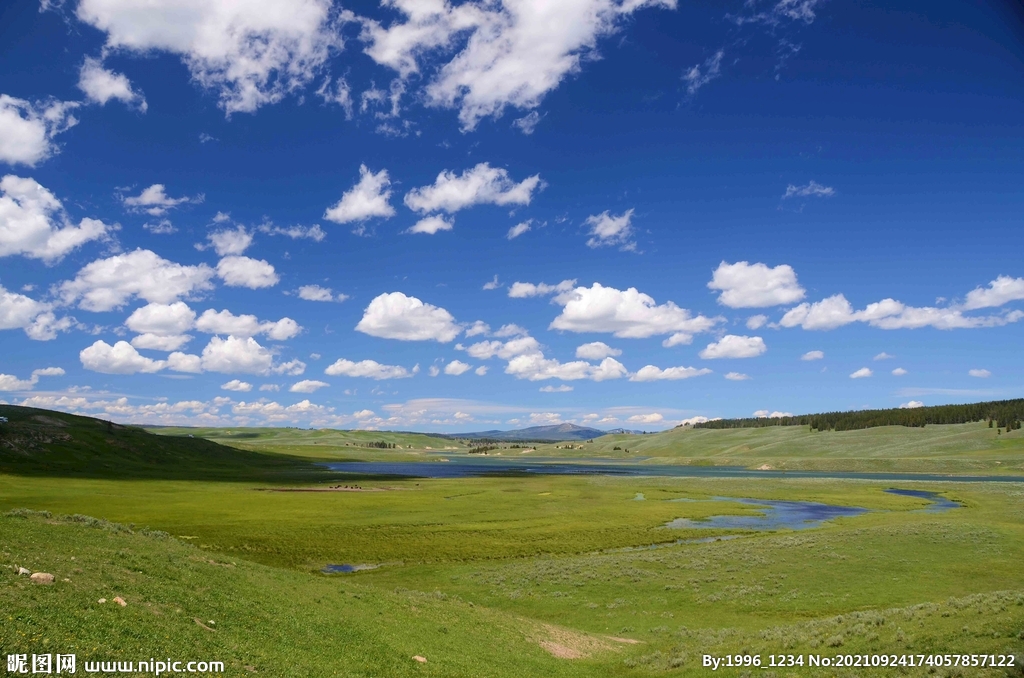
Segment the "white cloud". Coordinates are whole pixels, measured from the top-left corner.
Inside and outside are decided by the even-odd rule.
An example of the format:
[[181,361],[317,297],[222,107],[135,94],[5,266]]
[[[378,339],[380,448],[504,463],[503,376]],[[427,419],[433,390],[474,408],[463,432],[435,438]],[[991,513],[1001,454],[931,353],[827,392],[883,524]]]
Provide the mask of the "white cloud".
[[584,222],[590,229],[589,233],[591,237],[587,240],[587,245],[592,248],[607,246],[620,245],[622,250],[634,250],[636,246],[632,240],[633,232],[631,221],[635,209],[630,209],[617,216],[611,216],[608,210],[596,215],[591,215]]
[[856,379],[865,378],[873,376],[873,371],[867,367],[863,367],[850,374],[850,379]]
[[128,78],[124,75],[104,68],[101,60],[91,57],[86,57],[79,73],[78,88],[86,94],[86,98],[91,102],[104,105],[112,99],[120,101],[144,113],[149,106],[141,93],[134,90]]
[[518,379],[527,379],[533,381],[552,379],[568,381],[586,379],[597,381],[622,378],[628,373],[625,367],[613,358],[606,358],[597,365],[593,365],[584,361],[575,361],[564,363],[546,357],[538,350],[511,357],[504,371]]
[[532,111],[524,116],[513,120],[513,125],[526,135],[531,135],[540,121],[542,117],[537,111]]
[[666,380],[682,380],[709,374],[713,371],[704,367],[700,369],[692,367],[671,367],[663,369],[657,367],[653,365],[647,365],[639,370],[630,377],[630,381],[637,382],[644,382]]
[[813,350],[803,354],[801,357],[801,360],[806,361],[812,361],[819,360],[823,359],[825,355],[823,351],[817,350]]
[[1012,278],[1008,276],[999,276],[991,282],[987,288],[978,287],[967,294],[963,307],[966,310],[971,310],[992,307],[997,307],[1010,302],[1024,299],[1024,278]]
[[441,231],[449,231],[453,229],[454,225],[454,219],[450,217],[446,218],[440,215],[432,215],[421,219],[408,229],[408,233],[415,234],[426,234],[433,235]]
[[743,373],[735,372],[730,372],[725,375],[726,380],[737,381],[742,381],[752,379],[749,375]]
[[13,165],[22,164],[32,167],[58,152],[58,148],[53,141],[53,137],[75,125],[79,121],[70,113],[80,104],[69,102],[49,101],[44,104],[39,102],[33,103],[0,93],[0,161]]
[[449,52],[458,44],[458,53],[429,77],[425,90],[427,105],[459,109],[459,119],[465,131],[473,129],[482,118],[500,116],[508,105],[527,111],[538,106],[543,97],[558,86],[566,76],[579,71],[581,62],[597,56],[597,38],[614,33],[635,10],[650,6],[675,8],[673,0],[576,0],[553,3],[425,3],[414,0],[395,0],[391,5],[405,17],[385,27],[376,21],[364,20],[363,40],[368,44],[365,52],[378,63],[393,68],[404,78],[420,73],[422,64],[436,52]]
[[539,175],[533,175],[516,184],[510,177],[508,171],[502,168],[492,168],[488,163],[483,162],[470,169],[464,170],[460,176],[449,170],[441,171],[432,185],[415,188],[405,195],[404,202],[410,209],[422,213],[444,211],[450,214],[477,204],[510,205],[529,205],[533,192],[543,186]]
[[458,360],[453,360],[444,367],[444,374],[455,376],[461,375],[470,370],[473,366]]
[[228,229],[214,232],[208,235],[207,237],[218,256],[239,255],[249,248],[253,241],[253,236],[243,226],[239,225],[234,229]]
[[433,365],[428,368],[428,373],[430,377],[436,377],[440,375],[441,371],[439,367]]
[[508,360],[516,356],[540,352],[540,345],[534,337],[522,336],[503,343],[499,341],[486,341],[473,344],[465,349],[470,356],[480,360],[485,360],[495,357]]
[[334,81],[332,86],[332,77],[327,76],[316,92],[324,101],[326,105],[332,103],[340,106],[343,110],[347,120],[351,120],[353,116],[353,104],[351,90],[345,78],[341,77]]
[[365,221],[372,218],[392,218],[396,213],[389,201],[391,196],[389,173],[385,168],[374,174],[364,164],[359,167],[360,178],[356,185],[344,193],[339,201],[325,211],[323,218],[339,224]]
[[69,304],[78,301],[80,308],[95,312],[109,311],[122,306],[135,296],[151,302],[167,303],[212,289],[213,270],[204,264],[196,266],[187,266],[167,261],[149,250],[137,249],[132,252],[94,261],[82,268],[73,280],[62,283],[59,288],[63,301]]
[[130,342],[132,346],[138,349],[143,349],[165,351],[175,351],[187,343],[193,338],[189,335],[161,335],[150,333],[146,333],[135,336]]
[[325,382],[317,380],[302,380],[292,385],[289,389],[290,392],[303,393],[312,393],[322,388],[330,386]]
[[200,356],[178,352],[171,352],[167,359],[167,366],[169,370],[180,372],[197,374],[202,372],[202,361]]
[[13,375],[4,374],[0,374],[0,391],[22,391],[31,390],[38,382],[40,377],[45,376],[49,377],[58,376],[62,376],[66,373],[62,368],[56,367],[48,367],[32,371],[30,379],[22,380]]
[[807,330],[830,330],[855,322],[866,322],[872,326],[887,330],[923,328],[928,326],[943,330],[1001,326],[1024,319],[1024,311],[1013,311],[1001,315],[979,316],[964,316],[961,307],[936,308],[932,307],[912,307],[890,298],[870,304],[860,311],[855,311],[843,294],[837,294],[812,304],[805,302],[787,312],[779,322],[782,327],[801,327]]
[[733,335],[726,335],[716,342],[711,343],[703,350],[699,354],[701,358],[708,359],[733,358],[750,358],[759,356],[766,352],[767,348],[764,341],[761,337],[753,337]]
[[171,304],[151,303],[137,309],[127,318],[124,324],[129,329],[136,333],[163,336],[180,335],[191,329],[194,325],[196,314],[185,302],[179,301]]
[[492,280],[484,284],[482,287],[483,290],[488,291],[497,289],[503,285],[499,282],[499,278],[497,274],[495,274]]
[[562,393],[574,391],[574,387],[567,385],[563,384],[558,386],[548,385],[544,386],[539,389],[540,392],[549,393]]
[[325,369],[325,374],[332,376],[343,376],[368,378],[379,380],[408,378],[416,375],[417,369],[411,371],[401,366],[381,364],[373,360],[364,360],[356,362],[345,359],[340,359]]
[[613,348],[602,342],[592,342],[578,346],[575,353],[575,357],[587,360],[600,360],[608,356],[616,357],[622,354],[622,350]]
[[882,352],[874,356],[873,360],[876,361],[891,359],[896,357],[885,352]]
[[269,372],[273,361],[273,357],[269,350],[263,347],[251,337],[245,338],[230,336],[226,339],[214,335],[202,352],[202,368],[207,371],[231,374],[235,373],[256,374],[265,374]]
[[653,424],[662,422],[664,420],[664,416],[659,413],[651,413],[647,414],[639,414],[628,417],[627,421],[631,423]]
[[66,318],[58,320],[53,312],[51,304],[36,301],[25,295],[8,291],[0,284],[0,330],[17,329],[23,329],[30,338],[36,340],[51,340],[55,338],[57,331],[69,329],[72,323],[70,319]]
[[987,378],[991,376],[991,372],[986,369],[971,369],[968,373],[970,377],[983,378]]
[[264,260],[259,260],[243,256],[228,256],[221,259],[217,266],[217,274],[227,286],[236,287],[245,287],[251,289],[257,289],[275,286],[279,281],[279,277],[271,264]]
[[262,233],[274,236],[279,235],[285,236],[294,240],[301,239],[308,239],[318,242],[322,242],[326,237],[326,232],[317,224],[310,227],[304,227],[300,225],[295,225],[285,228],[277,226],[269,222],[264,222],[256,228]]
[[532,220],[527,220],[510,227],[507,233],[506,238],[510,241],[531,230]]
[[84,368],[94,371],[107,374],[119,374],[128,375],[138,373],[152,373],[164,369],[167,365],[166,361],[157,361],[140,355],[135,348],[125,341],[118,341],[112,346],[99,339],[93,344],[80,352],[80,360]]
[[753,330],[761,329],[767,322],[769,318],[765,315],[755,315],[748,318],[745,324],[748,329]]
[[282,374],[292,376],[302,375],[305,371],[307,364],[297,359],[292,360],[276,365],[270,370],[276,374]]
[[700,316],[693,317],[688,310],[680,308],[670,301],[658,306],[653,298],[631,287],[624,291],[594,283],[591,288],[580,287],[556,296],[554,300],[564,306],[562,312],[550,323],[550,329],[577,332],[607,332],[621,338],[646,338],[654,335],[675,333],[682,336],[677,337],[675,343],[683,343],[683,337],[712,329],[721,319],[713,319]]
[[895,376],[903,376],[907,374],[909,372],[905,369],[900,367],[901,368],[896,368],[891,371],[891,374]]
[[759,418],[777,418],[790,417],[795,416],[789,412],[775,411],[769,412],[769,410],[758,410],[753,413],[753,416]]
[[836,192],[834,188],[822,185],[812,180],[806,185],[800,186],[789,184],[783,196],[783,200],[794,197],[830,197],[834,196]]
[[326,302],[331,302],[333,301],[342,302],[348,299],[348,295],[342,293],[334,294],[331,288],[326,288],[315,285],[308,285],[300,286],[298,290],[298,297],[304,300]]
[[0,180],[0,257],[20,254],[26,257],[40,259],[47,263],[58,261],[71,251],[87,242],[104,238],[111,231],[117,229],[97,220],[84,217],[77,226],[72,224],[66,215],[60,202],[53,194],[33,179],[7,175]]
[[143,228],[153,234],[158,235],[169,235],[177,232],[177,228],[173,226],[172,222],[168,219],[165,218],[155,223],[148,222],[143,224]]
[[172,198],[167,195],[165,185],[161,184],[153,184],[141,192],[138,196],[122,197],[123,204],[133,211],[140,211],[155,216],[160,216],[181,204],[200,203],[204,200],[202,195],[191,198],[187,197],[177,198]]
[[512,298],[525,298],[537,296],[543,296],[556,293],[560,294],[572,290],[578,280],[570,279],[564,280],[555,285],[551,285],[544,283],[532,284],[534,283],[515,282],[509,289],[508,296]]
[[249,392],[253,387],[251,383],[246,382],[236,379],[230,381],[221,385],[220,389],[237,392]]
[[513,323],[509,323],[501,326],[497,331],[493,333],[493,336],[501,338],[510,337],[519,337],[528,336],[528,332],[525,328]]
[[699,423],[705,423],[712,420],[705,416],[698,415],[687,419],[682,420],[679,425],[682,426],[692,426]]
[[265,0],[211,1],[184,5],[175,0],[153,0],[142,7],[132,0],[82,0],[75,11],[78,19],[106,33],[105,51],[122,51],[144,55],[161,51],[179,56],[188,68],[194,81],[203,87],[218,92],[221,106],[228,115],[237,112],[254,112],[259,106],[279,101],[285,95],[305,87],[322,68],[333,48],[342,46],[330,4],[325,0],[294,0],[290,2],[269,2]]
[[479,366],[473,371],[478,376],[484,376],[487,374],[488,368],[487,366]]
[[924,407],[924,403],[922,401],[912,400],[908,402],[901,404],[898,408],[905,409],[912,409],[917,408]]
[[805,290],[798,284],[796,274],[790,265],[781,265],[771,268],[762,263],[751,264],[746,261],[729,264],[723,261],[714,272],[711,281],[707,284],[708,288],[722,291],[718,298],[719,303],[732,308],[756,308],[795,303],[805,297]]
[[266,383],[268,384],[263,384],[259,387],[259,391],[264,392],[264,391],[269,392],[278,392],[280,389],[280,385],[275,384]]
[[724,55],[724,51],[720,49],[701,64],[695,65],[688,70],[683,76],[683,80],[687,83],[687,88],[688,94],[692,96],[702,87],[721,75],[721,62]]
[[195,329],[205,333],[221,335],[232,335],[239,338],[251,337],[261,333],[276,341],[283,341],[298,335],[302,329],[294,320],[285,317],[277,321],[259,321],[256,316],[247,314],[237,316],[226,309],[219,311],[208,309],[195,321]]
[[473,323],[470,327],[466,328],[464,333],[466,337],[470,337],[489,334],[491,329],[488,324],[479,320]]
[[380,294],[370,302],[355,329],[371,336],[410,341],[434,340],[443,343],[451,342],[462,330],[455,322],[453,317],[447,310],[423,302],[417,298],[408,296],[400,292]]

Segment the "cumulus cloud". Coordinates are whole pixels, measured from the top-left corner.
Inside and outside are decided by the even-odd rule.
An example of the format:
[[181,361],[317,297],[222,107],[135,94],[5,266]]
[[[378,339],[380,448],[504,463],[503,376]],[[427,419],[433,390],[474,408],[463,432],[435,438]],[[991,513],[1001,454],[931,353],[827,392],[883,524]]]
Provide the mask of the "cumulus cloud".
[[79,73],[78,87],[86,96],[87,100],[104,106],[110,100],[117,100],[142,112],[146,112],[148,106],[144,96],[133,88],[128,78],[124,75],[105,68],[100,60],[92,57],[86,57]]
[[805,353],[801,356],[801,360],[806,361],[811,361],[820,360],[824,358],[824,352],[819,350],[813,350]]
[[432,215],[421,219],[408,229],[408,233],[415,234],[425,234],[432,235],[442,231],[449,231],[453,229],[454,225],[454,219],[450,217],[446,218],[440,215]]
[[1001,306],[1007,303],[1024,299],[1024,278],[1012,278],[1008,276],[999,276],[985,288],[978,287],[967,294],[963,307],[966,310],[971,310]]
[[254,289],[271,287],[279,283],[279,277],[271,264],[264,260],[259,260],[243,256],[227,256],[219,260],[216,271],[218,277],[222,279],[227,286]]
[[899,406],[902,409],[912,409],[917,408],[924,407],[924,403],[922,401],[912,400],[910,402],[904,403]]
[[412,189],[404,198],[405,204],[412,210],[423,213],[444,211],[450,214],[471,206],[480,204],[507,205],[529,205],[534,191],[543,186],[539,175],[530,176],[518,183],[512,180],[507,170],[500,168],[493,168],[484,161],[458,175],[448,170],[441,171],[432,185]]
[[670,367],[663,369],[657,367],[653,365],[647,365],[639,370],[630,377],[630,381],[637,382],[643,382],[667,380],[682,380],[709,374],[713,371],[707,368],[681,367]]
[[325,288],[315,284],[300,286],[298,290],[298,295],[300,299],[311,301],[330,302],[334,301],[338,302],[342,302],[348,299],[348,295],[341,293],[334,294],[331,288]]
[[415,375],[418,371],[418,366],[412,370],[399,366],[382,364],[372,360],[364,360],[356,362],[345,359],[339,359],[325,369],[325,374],[332,376],[342,376],[368,378],[378,380],[409,378]]
[[86,369],[102,373],[128,375],[138,373],[152,373],[164,369],[167,365],[166,361],[161,360],[157,361],[143,356],[132,346],[128,342],[118,341],[112,346],[99,339],[93,344],[80,352],[80,361]]
[[56,338],[57,332],[69,329],[74,322],[68,317],[58,319],[54,313],[52,304],[37,301],[25,295],[8,291],[0,284],[0,330],[21,329],[33,340],[46,341]]
[[43,376],[51,377],[56,376],[63,376],[66,372],[57,366],[33,370],[29,379],[25,380],[20,379],[13,375],[4,374],[0,374],[0,391],[22,391],[31,390],[39,382],[39,378]]
[[[362,38],[367,44],[366,53],[378,63],[390,67],[406,78],[421,73],[421,67],[438,52],[448,53],[458,44],[457,53],[428,79],[425,90],[427,105],[459,109],[459,119],[464,130],[473,130],[482,118],[500,116],[507,106],[530,111],[567,76],[578,71],[582,62],[597,55],[597,39],[615,32],[634,11],[649,6],[675,8],[673,0],[580,0],[538,4],[492,3],[426,4],[412,0],[397,0],[391,5],[404,16],[388,25],[365,19]],[[532,123],[524,122],[520,129],[532,128]]]
[[0,256],[21,255],[51,263],[58,261],[71,251],[90,241],[104,238],[115,228],[95,219],[85,218],[76,226],[68,218],[60,201],[49,191],[33,179],[7,175],[0,179]]
[[124,324],[129,329],[136,333],[163,336],[180,335],[191,329],[194,325],[196,314],[185,302],[178,301],[171,304],[151,303],[135,310],[126,320]]
[[275,341],[284,341],[298,335],[302,329],[294,320],[285,317],[277,321],[259,321],[256,316],[247,314],[235,315],[227,309],[219,311],[208,309],[195,322],[195,329],[205,333],[221,335],[231,335],[235,337],[244,338],[262,334]]
[[781,265],[771,268],[762,263],[751,264],[746,261],[729,264],[723,261],[714,272],[712,279],[707,285],[709,289],[722,291],[718,298],[719,303],[732,308],[759,308],[794,303],[804,298],[805,290],[798,284],[795,272],[790,265]]
[[765,315],[755,315],[748,318],[745,324],[748,329],[753,330],[761,329],[768,321],[768,317]]
[[524,116],[513,120],[512,125],[521,131],[524,135],[531,135],[534,131],[537,125],[543,117],[536,111],[532,111]]
[[563,384],[558,386],[548,385],[541,387],[538,391],[545,393],[562,393],[574,391],[574,387],[567,385]]
[[777,418],[790,417],[795,416],[789,412],[762,410],[758,410],[753,413],[753,416],[759,418]]
[[970,377],[983,378],[987,378],[991,376],[991,372],[986,369],[971,369],[968,373]]
[[720,76],[721,70],[721,63],[725,51],[720,49],[701,64],[695,65],[683,74],[683,79],[687,84],[687,91],[689,95],[693,96],[699,89]]
[[[276,374],[282,374],[292,376],[297,376],[303,374],[306,368],[306,364],[300,360],[294,358],[293,360],[278,364],[272,367],[271,371]],[[313,355],[317,357],[313,359],[320,357],[314,354]]]
[[534,283],[515,282],[509,289],[508,296],[512,298],[525,298],[539,296],[545,296],[551,294],[561,294],[572,290],[576,284],[577,279],[568,279],[554,285],[544,283],[532,284]]
[[478,376],[485,376],[488,371],[488,366],[478,366],[473,372]]
[[187,354],[180,352],[171,352],[167,359],[167,366],[169,370],[180,372],[197,374],[202,372],[202,361],[199,355]]
[[249,392],[253,387],[251,383],[246,382],[236,379],[234,379],[221,385],[220,389],[237,392]]
[[612,358],[605,358],[598,366],[580,360],[561,364],[558,360],[545,358],[540,351],[515,356],[510,359],[504,371],[518,379],[526,379],[532,381],[554,379],[568,381],[586,379],[597,381],[622,378],[628,373],[624,365]]
[[700,357],[706,359],[737,358],[750,358],[759,356],[766,352],[767,348],[764,341],[761,337],[753,337],[733,335],[726,335],[716,342],[711,343],[699,353]]
[[630,209],[617,216],[611,216],[608,210],[596,215],[591,215],[584,222],[590,229],[589,233],[591,237],[587,240],[587,245],[592,248],[618,245],[624,250],[635,250],[636,245],[633,241],[633,230],[631,220],[635,209]]
[[289,389],[290,392],[303,393],[312,393],[322,388],[328,387],[330,385],[326,382],[315,380],[302,380],[292,385]]
[[339,224],[365,221],[372,218],[389,218],[395,216],[395,209],[390,203],[391,191],[388,171],[383,169],[376,173],[371,172],[365,164],[359,167],[360,179],[352,188],[344,193],[339,201],[325,211],[323,218]]
[[836,192],[834,188],[822,185],[812,180],[807,185],[799,186],[793,184],[789,184],[783,196],[783,200],[794,197],[830,197],[834,196]]
[[896,368],[891,371],[891,374],[895,376],[903,376],[907,374],[909,372],[905,369],[900,367],[901,368]]
[[499,281],[499,277],[496,273],[492,280],[484,284],[482,287],[483,290],[488,291],[497,289],[503,285]]
[[214,274],[214,270],[204,264],[196,266],[186,266],[163,259],[150,250],[137,249],[132,252],[94,261],[81,269],[73,280],[62,283],[58,288],[63,302],[69,304],[77,302],[80,308],[96,312],[109,311],[122,306],[135,296],[151,302],[169,303],[183,297],[188,298],[213,288],[210,280]]
[[638,414],[628,417],[627,421],[631,423],[652,424],[660,423],[664,420],[664,416],[659,413],[649,413],[645,414]]
[[722,319],[692,316],[688,310],[678,307],[671,301],[658,305],[653,298],[633,288],[621,290],[595,283],[590,288],[580,287],[556,296],[554,300],[564,306],[562,312],[550,323],[550,329],[577,332],[605,332],[621,338],[644,338],[661,334],[673,334],[669,341],[676,343],[687,343],[692,335],[712,329]]
[[443,343],[450,342],[461,332],[461,328],[456,324],[453,316],[445,309],[428,304],[415,297],[408,296],[400,292],[380,294],[370,302],[355,329],[366,334],[377,337],[410,341],[434,340]]
[[884,351],[872,357],[874,361],[886,360],[894,358],[895,356],[889,354]]
[[443,370],[446,375],[459,376],[472,369],[472,366],[459,360],[453,360],[446,365]]
[[0,162],[5,162],[12,165],[21,164],[33,167],[58,152],[58,147],[53,141],[54,136],[77,124],[78,120],[71,113],[79,104],[71,102],[62,102],[54,100],[33,103],[0,93]]
[[184,7],[176,0],[152,0],[142,12],[133,0],[82,0],[75,9],[78,19],[100,30],[106,37],[104,50],[143,54],[166,52],[178,56],[189,70],[193,80],[204,88],[218,93],[221,107],[228,115],[237,112],[253,112],[263,105],[277,102],[287,94],[305,87],[325,64],[332,49],[342,45],[330,4],[324,0],[296,0],[284,3],[261,0],[213,0]]
[[[208,235],[207,239],[218,255],[223,257],[230,255],[239,255],[245,252],[253,242],[253,236],[243,226],[239,225],[234,229],[227,229],[214,232]],[[196,248],[202,248],[198,244]]]
[[742,381],[752,379],[749,375],[743,373],[735,372],[730,372],[725,375],[726,380],[737,381]]
[[856,379],[865,378],[873,376],[873,371],[867,367],[863,367],[850,374],[850,379]]
[[507,233],[506,238],[510,241],[531,230],[532,220],[527,220],[510,227]]
[[202,367],[205,371],[229,374],[237,373],[250,374],[267,374],[270,370],[273,361],[273,357],[270,351],[262,346],[251,337],[243,337],[229,336],[225,339],[214,335],[203,350],[201,358]]
[[602,342],[592,342],[578,346],[575,353],[577,358],[588,360],[600,360],[606,357],[616,357],[622,354],[622,350],[613,348]]
[[138,349],[143,349],[165,351],[175,351],[183,346],[191,340],[193,336],[187,335],[161,335],[150,333],[145,333],[133,337],[130,343],[134,347]]
[[277,226],[270,222],[264,222],[256,228],[262,233],[274,236],[279,235],[288,237],[294,240],[303,239],[309,239],[315,242],[322,242],[326,237],[326,232],[317,224],[310,227],[306,227],[299,225],[284,227]]
[[153,216],[161,216],[181,204],[199,203],[203,202],[203,196],[174,198],[169,197],[166,193],[166,188],[164,184],[154,184],[143,190],[138,196],[121,197],[123,204],[131,211],[144,212]]
[[177,229],[170,220],[166,218],[154,223],[148,222],[143,224],[144,229],[156,235],[169,235],[177,232]]

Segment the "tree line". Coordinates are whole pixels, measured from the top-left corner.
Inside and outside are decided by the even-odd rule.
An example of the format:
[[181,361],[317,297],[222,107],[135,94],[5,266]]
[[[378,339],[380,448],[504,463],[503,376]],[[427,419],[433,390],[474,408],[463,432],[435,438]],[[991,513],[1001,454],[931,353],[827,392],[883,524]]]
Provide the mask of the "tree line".
[[714,420],[695,424],[694,428],[718,429],[755,428],[774,426],[809,426],[811,430],[824,431],[844,431],[886,426],[924,427],[929,424],[957,424],[987,421],[989,426],[1009,431],[1021,428],[1021,422],[1024,418],[1024,399],[1009,400],[912,408],[902,408],[832,412],[772,418],[763,417]]

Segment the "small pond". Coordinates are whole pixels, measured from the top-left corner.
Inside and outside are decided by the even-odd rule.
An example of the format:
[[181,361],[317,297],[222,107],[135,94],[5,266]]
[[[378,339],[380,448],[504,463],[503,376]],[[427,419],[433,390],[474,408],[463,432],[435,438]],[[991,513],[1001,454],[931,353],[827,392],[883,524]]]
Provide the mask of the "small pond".
[[361,571],[377,569],[380,565],[372,564],[359,564],[355,565],[351,564],[328,564],[320,571],[327,574],[344,573],[352,573]]

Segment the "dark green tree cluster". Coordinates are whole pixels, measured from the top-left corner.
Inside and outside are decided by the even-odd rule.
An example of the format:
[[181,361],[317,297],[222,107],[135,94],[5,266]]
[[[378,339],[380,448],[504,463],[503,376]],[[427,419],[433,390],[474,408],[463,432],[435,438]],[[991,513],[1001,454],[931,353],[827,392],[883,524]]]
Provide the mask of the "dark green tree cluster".
[[482,446],[474,447],[468,450],[468,454],[480,454],[485,453],[491,451],[500,449],[500,447],[495,445],[484,445]]
[[1021,428],[1021,422],[1024,418],[1024,399],[913,408],[901,408],[824,413],[772,418],[754,418],[724,419],[695,424],[694,428],[716,429],[755,428],[774,426],[809,426],[811,430],[826,431],[844,431],[886,426],[924,427],[928,424],[955,424],[988,421],[989,425],[1010,431]]
[[383,441],[375,441],[364,444],[366,445],[363,446],[367,447],[381,449],[395,449],[395,443],[390,443]]

